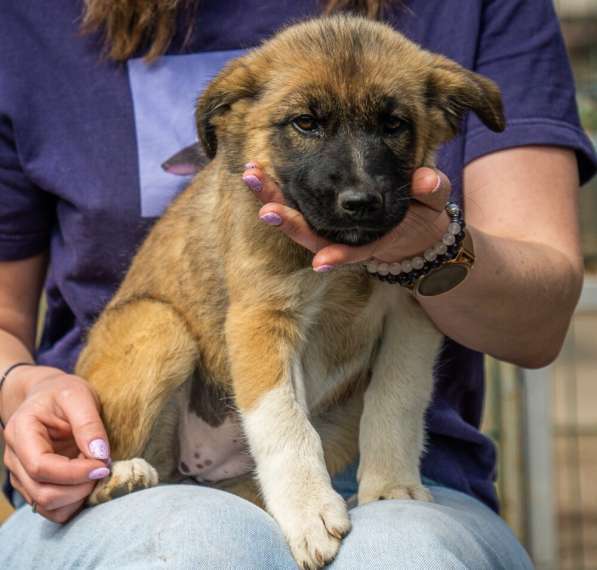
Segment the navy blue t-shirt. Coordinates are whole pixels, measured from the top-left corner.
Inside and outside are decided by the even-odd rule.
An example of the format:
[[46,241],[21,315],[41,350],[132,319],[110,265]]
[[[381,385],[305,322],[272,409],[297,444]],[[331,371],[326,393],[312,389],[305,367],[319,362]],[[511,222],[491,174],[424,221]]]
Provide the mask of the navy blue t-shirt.
[[[192,110],[195,98],[225,62],[269,37],[285,24],[321,13],[319,0],[200,0],[194,39],[183,53],[175,40],[169,54],[150,67],[139,57],[120,65],[100,58],[100,40],[78,33],[82,1],[0,0],[0,260],[18,260],[49,249],[51,261],[46,283],[48,309],[37,361],[72,371],[84,333],[120,283],[133,254],[157,216],[187,181],[162,172],[160,164],[175,152],[196,140]],[[555,145],[575,150],[582,182],[594,174],[595,156],[591,144],[579,126],[572,75],[551,0],[410,0],[407,9],[397,7],[386,10],[386,20],[416,42],[496,80],[503,93],[508,126],[503,134],[492,133],[471,115],[461,135],[441,149],[438,166],[450,176],[456,197],[460,197],[463,167],[477,157],[502,149],[524,145]],[[434,400],[428,414],[429,441],[422,469],[427,477],[475,496],[496,509],[494,484],[496,458],[493,444],[479,432],[484,393],[483,356],[448,339],[438,368]]]

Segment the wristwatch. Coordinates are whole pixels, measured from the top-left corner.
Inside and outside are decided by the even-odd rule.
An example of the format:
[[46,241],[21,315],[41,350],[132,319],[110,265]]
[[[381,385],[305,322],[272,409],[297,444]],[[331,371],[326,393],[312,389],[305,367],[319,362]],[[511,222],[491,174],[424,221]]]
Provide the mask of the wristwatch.
[[465,229],[464,231],[465,235],[458,253],[451,259],[419,278],[414,285],[413,291],[415,295],[424,297],[440,295],[449,291],[464,281],[474,265],[475,257],[473,242],[469,232]]

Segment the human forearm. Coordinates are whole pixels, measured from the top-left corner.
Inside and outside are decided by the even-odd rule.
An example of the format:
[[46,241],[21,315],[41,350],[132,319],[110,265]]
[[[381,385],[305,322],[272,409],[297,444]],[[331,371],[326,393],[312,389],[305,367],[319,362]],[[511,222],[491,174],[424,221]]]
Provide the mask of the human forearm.
[[559,251],[544,244],[493,236],[469,226],[475,247],[476,263],[468,278],[453,290],[437,297],[418,298],[422,306],[443,333],[466,346],[525,367],[541,367],[552,361],[559,352],[574,308],[578,299],[582,282],[582,259],[573,260]]
[[[44,253],[34,257],[18,261],[0,262],[0,376],[11,366],[18,362],[33,362],[38,306],[39,299],[46,266],[46,257]],[[0,415],[5,423],[24,398],[27,386],[32,379],[32,374],[21,376],[22,369],[15,369],[7,377],[0,392]]]

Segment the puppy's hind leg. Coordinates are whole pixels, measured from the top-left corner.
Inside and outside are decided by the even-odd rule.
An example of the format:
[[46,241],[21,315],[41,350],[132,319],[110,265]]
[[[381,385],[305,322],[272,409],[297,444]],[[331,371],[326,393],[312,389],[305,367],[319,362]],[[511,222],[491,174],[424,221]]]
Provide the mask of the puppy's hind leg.
[[99,396],[103,418],[110,442],[112,458],[118,460],[113,466],[112,476],[100,481],[88,501],[92,504],[105,501],[125,493],[157,484],[157,473],[145,460],[141,459],[153,426],[162,409],[174,390],[192,375],[197,356],[197,344],[181,315],[167,303],[147,298],[136,299],[118,303],[104,312],[90,333],[89,341],[78,362],[76,372],[90,383]]

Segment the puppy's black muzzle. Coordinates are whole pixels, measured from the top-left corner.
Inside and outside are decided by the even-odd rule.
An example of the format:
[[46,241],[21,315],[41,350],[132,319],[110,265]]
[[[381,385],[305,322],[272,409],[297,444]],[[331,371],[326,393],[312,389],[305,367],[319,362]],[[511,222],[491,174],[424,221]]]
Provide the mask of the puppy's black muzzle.
[[381,193],[373,191],[348,189],[340,192],[337,198],[337,207],[339,212],[342,217],[351,219],[357,221],[370,218],[380,212],[383,207],[383,197]]

